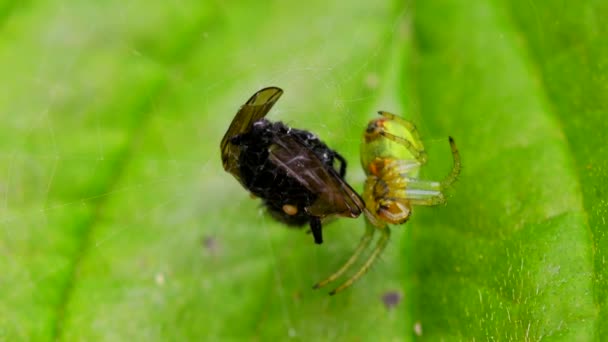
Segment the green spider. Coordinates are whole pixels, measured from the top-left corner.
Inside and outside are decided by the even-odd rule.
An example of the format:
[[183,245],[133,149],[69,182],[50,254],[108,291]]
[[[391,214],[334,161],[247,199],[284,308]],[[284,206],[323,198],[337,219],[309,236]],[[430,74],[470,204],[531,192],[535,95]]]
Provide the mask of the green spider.
[[381,118],[371,120],[366,129],[361,147],[361,162],[367,176],[363,196],[366,206],[366,230],[353,254],[342,267],[326,279],[316,284],[315,290],[336,280],[355,263],[362,251],[368,247],[376,230],[382,234],[371,254],[357,272],[342,284],[329,293],[333,295],[349,287],[368,271],[387,244],[390,237],[390,229],[387,224],[403,224],[410,218],[412,205],[434,206],[445,202],[443,191],[457,179],[461,168],[460,155],[452,137],[448,137],[453,158],[453,166],[449,175],[442,181],[434,181],[422,180],[418,178],[420,167],[427,162],[427,155],[417,129],[413,123],[388,112],[379,111]]

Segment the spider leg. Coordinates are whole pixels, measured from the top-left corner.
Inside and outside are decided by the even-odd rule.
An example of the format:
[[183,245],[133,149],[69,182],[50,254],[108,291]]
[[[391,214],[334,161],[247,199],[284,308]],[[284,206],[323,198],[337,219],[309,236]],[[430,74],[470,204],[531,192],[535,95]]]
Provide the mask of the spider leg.
[[[408,140],[383,131],[379,131],[381,135],[386,138],[402,145],[406,147],[421,164],[425,164],[427,161],[427,154],[423,147],[419,148],[415,146]],[[411,122],[391,113],[383,111],[379,111],[378,114],[404,127],[411,133],[412,137],[415,141],[421,141],[419,133],[415,125]]]
[[358,258],[362,251],[366,249],[369,245],[376,229],[373,226],[366,224],[366,230],[359,243],[352,255],[343,265],[339,270],[335,272],[327,278],[319,282],[313,286],[313,289],[317,289],[326,285],[334,281],[342,275],[345,271],[349,269],[352,265]]
[[453,165],[452,169],[450,173],[441,183],[441,188],[444,189],[450,186],[458,177],[460,173],[461,168],[461,164],[460,155],[453,138],[449,136],[449,141],[453,158]]
[[415,205],[420,205],[431,206],[441,204],[445,202],[445,198],[442,192],[442,183],[434,181],[430,181],[413,178],[403,178],[408,186],[402,190],[403,197],[407,199],[410,204]]
[[439,193],[439,194],[426,197],[420,196],[418,198],[408,199],[408,200],[411,205],[432,206],[442,204],[446,202],[445,197],[442,193]]
[[342,284],[328,294],[333,295],[344,290],[349,287],[362,276],[366,273],[386,246],[390,237],[390,230],[388,226],[384,226],[384,228],[381,228],[382,235],[378,241],[373,251],[364,264],[357,272],[346,281]]
[[400,188],[402,189],[394,192],[392,197],[399,197],[406,198],[412,205],[420,205],[431,206],[441,204],[445,202],[445,198],[442,191],[449,187],[458,177],[460,173],[461,167],[460,155],[453,139],[450,136],[449,141],[453,157],[453,166],[449,175],[443,180],[439,182],[435,181],[430,181],[409,177],[408,173],[415,165],[408,164],[403,162],[396,162],[395,166],[388,169],[387,173],[382,177],[385,179],[394,179],[393,188]]
[[[442,191],[442,182],[423,180],[411,176],[411,173],[421,165],[417,161],[395,160],[387,167],[383,171],[377,178],[382,180],[389,191],[383,195],[384,199],[393,201],[406,200],[408,203],[416,205],[434,205],[442,203],[445,201]],[[368,185],[367,182],[364,194],[372,194],[374,190],[374,183]],[[372,203],[368,196],[363,196],[367,203]]]
[[393,160],[390,167],[386,168],[386,171],[380,177],[393,177],[397,176],[404,177],[408,177],[409,174],[420,168],[421,164],[417,161],[407,160]]
[[420,140],[420,136],[418,131],[416,127],[412,122],[392,113],[384,111],[378,111],[378,114],[392,121],[394,121],[403,126],[409,131],[411,132],[414,139],[419,140]]

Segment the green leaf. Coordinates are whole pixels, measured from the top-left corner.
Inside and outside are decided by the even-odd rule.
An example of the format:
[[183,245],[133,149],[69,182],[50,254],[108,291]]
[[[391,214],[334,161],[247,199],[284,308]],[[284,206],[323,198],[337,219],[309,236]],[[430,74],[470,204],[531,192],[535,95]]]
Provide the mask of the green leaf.
[[[608,77],[607,10],[605,2],[437,0],[387,4],[360,1],[337,4],[322,2],[205,2],[190,0],[155,4],[145,1],[49,1],[0,1],[0,118],[0,340],[231,340],[235,339],[364,340],[602,340],[606,332],[608,275],[605,265],[608,242],[604,235],[608,213],[608,150],[606,146]],[[445,206],[416,209],[409,223],[394,229],[388,248],[369,273],[348,290],[333,297],[310,287],[344,263],[363,233],[364,219],[338,219],[326,224],[325,243],[318,247],[304,230],[287,229],[273,220],[221,166],[218,144],[239,106],[259,88],[277,85],[286,91],[268,117],[315,133],[349,160],[348,181],[360,191],[365,177],[358,163],[358,148],[365,124],[382,108],[416,121],[430,156],[422,177],[440,180],[451,166],[447,135],[454,136],[461,152],[464,169]],[[401,298],[394,308],[382,300],[388,292]]]

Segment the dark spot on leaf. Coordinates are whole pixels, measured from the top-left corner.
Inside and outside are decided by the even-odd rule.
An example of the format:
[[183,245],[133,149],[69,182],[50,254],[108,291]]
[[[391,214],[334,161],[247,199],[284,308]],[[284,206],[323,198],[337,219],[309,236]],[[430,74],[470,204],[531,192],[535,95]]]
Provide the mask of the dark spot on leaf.
[[385,305],[387,309],[391,309],[397,306],[400,302],[402,298],[402,294],[397,291],[388,291],[382,296],[382,300]]
[[211,236],[204,236],[202,240],[202,244],[204,249],[212,253],[216,251],[218,247],[217,239],[215,237]]

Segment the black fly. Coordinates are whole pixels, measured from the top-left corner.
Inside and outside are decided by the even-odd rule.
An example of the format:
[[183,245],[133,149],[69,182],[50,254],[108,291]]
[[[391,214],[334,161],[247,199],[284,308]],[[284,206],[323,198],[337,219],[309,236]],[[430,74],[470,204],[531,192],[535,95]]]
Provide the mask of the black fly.
[[299,226],[309,223],[316,244],[322,243],[322,218],[334,215],[357,218],[365,208],[365,204],[359,195],[345,182],[346,163],[345,159],[308,131],[290,128],[281,122],[271,122],[264,117],[284,92],[278,87],[268,87],[257,92],[239,109],[221,143],[222,162],[225,170],[230,173],[248,190],[254,195],[262,199],[271,216],[280,221],[293,226]]

